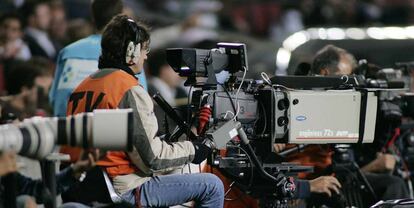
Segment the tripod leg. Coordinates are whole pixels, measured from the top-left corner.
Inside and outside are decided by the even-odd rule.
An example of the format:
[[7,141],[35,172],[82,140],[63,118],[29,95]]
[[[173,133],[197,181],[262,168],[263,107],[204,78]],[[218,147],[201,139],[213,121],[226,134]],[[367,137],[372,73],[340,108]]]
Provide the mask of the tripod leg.
[[2,178],[2,183],[5,188],[4,194],[5,200],[5,207],[10,208],[16,208],[17,206],[16,201],[17,193],[16,184],[17,186],[16,177],[16,173],[11,173]]
[[372,197],[373,197],[374,201],[378,201],[378,198],[375,193],[371,185],[368,181],[366,177],[362,172],[359,167],[354,161],[353,164],[353,165],[357,171],[357,173],[360,178],[364,184],[367,188]]

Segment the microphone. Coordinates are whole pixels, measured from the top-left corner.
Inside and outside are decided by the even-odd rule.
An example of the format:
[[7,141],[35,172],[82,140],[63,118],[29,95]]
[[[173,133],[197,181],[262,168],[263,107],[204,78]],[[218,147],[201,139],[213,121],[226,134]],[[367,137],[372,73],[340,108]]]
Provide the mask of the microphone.
[[402,81],[388,81],[388,87],[389,89],[393,89],[404,88],[405,87],[405,83]]

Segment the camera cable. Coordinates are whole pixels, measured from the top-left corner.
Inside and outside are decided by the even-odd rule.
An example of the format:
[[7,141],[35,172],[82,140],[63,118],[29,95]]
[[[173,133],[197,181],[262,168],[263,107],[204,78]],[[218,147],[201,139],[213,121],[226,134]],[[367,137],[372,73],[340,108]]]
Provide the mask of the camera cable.
[[234,117],[237,110],[233,100],[229,92],[226,87],[222,84],[221,85],[228,97],[232,106],[233,110],[233,112],[229,111],[226,112],[225,119],[226,117],[226,116],[228,112],[233,114],[233,118]]
[[193,86],[191,85],[188,92],[187,107],[187,122],[189,127],[187,131],[187,136],[186,138],[189,142],[190,140],[190,139],[188,135],[189,135],[191,130],[192,124],[191,119],[192,121],[191,116],[192,116],[191,113],[191,104],[190,102],[191,98],[191,94],[192,88]]
[[244,73],[240,84],[236,93],[236,97],[237,111],[233,118],[236,122],[237,118],[237,117],[240,111],[240,106],[238,98],[239,100],[239,93],[242,86],[245,80],[245,78],[247,71],[247,69],[244,65],[243,70],[244,68]]
[[269,85],[273,87],[280,88],[280,87],[285,89],[289,91],[295,91],[295,89],[287,87],[283,85],[277,84],[272,84],[272,83],[268,75],[266,74],[268,73],[262,72],[261,71],[261,76],[263,80],[264,81]]
[[268,75],[266,74],[268,73],[262,72],[261,71],[261,76],[262,78],[267,84],[272,85],[271,81]]

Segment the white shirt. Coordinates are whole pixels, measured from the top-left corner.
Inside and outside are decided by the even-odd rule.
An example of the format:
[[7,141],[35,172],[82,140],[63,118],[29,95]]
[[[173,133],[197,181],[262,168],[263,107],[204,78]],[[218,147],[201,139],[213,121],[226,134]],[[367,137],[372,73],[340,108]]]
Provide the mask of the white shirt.
[[36,29],[32,27],[28,27],[26,30],[26,32],[29,36],[33,37],[43,50],[45,51],[49,58],[53,58],[55,56],[56,52],[56,50],[53,45],[46,32]]

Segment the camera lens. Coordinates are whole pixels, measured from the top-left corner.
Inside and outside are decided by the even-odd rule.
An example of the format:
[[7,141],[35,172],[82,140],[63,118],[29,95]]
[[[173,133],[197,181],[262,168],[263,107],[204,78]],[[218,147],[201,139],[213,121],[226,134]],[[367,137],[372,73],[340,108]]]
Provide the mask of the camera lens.
[[19,128],[14,125],[12,125],[6,124],[8,125],[4,125],[0,126],[0,150],[11,150],[19,153],[22,148],[22,138],[23,136],[20,131]]
[[282,99],[278,101],[278,105],[277,105],[279,110],[285,110],[289,108],[289,103],[288,99],[284,98],[286,99]]
[[281,126],[286,126],[288,123],[288,118],[283,116],[281,117],[279,117],[277,121],[278,125]]
[[118,109],[116,110],[97,110],[92,113],[83,113],[72,116],[60,118],[55,117],[47,118],[36,117],[25,120],[18,125],[12,124],[0,125],[0,151],[12,150],[23,156],[40,159],[44,158],[53,151],[56,144],[61,145],[67,145],[75,147],[81,147],[86,149],[93,148],[97,148],[107,150],[132,150],[133,120],[132,109]]
[[54,140],[55,136],[51,126],[54,121],[53,119],[45,118],[36,117],[24,120],[23,123],[20,124],[19,129],[22,135],[22,147],[20,152],[19,150],[19,154],[33,158],[41,159],[45,157],[52,152],[55,145],[55,141]]

